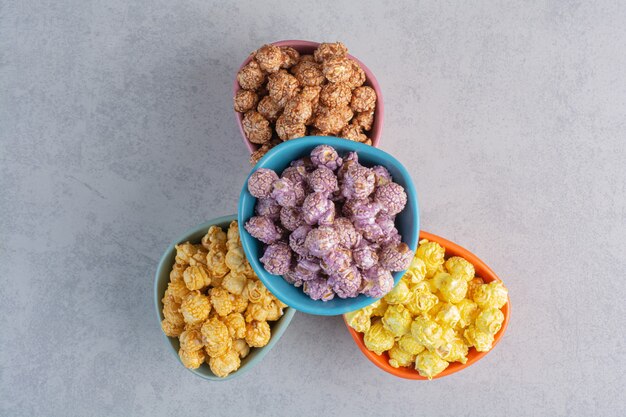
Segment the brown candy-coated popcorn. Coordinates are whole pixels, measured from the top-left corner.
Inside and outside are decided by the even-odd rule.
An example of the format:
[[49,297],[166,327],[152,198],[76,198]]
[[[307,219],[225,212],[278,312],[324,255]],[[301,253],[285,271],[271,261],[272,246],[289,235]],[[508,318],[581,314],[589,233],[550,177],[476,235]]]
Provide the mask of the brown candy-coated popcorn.
[[306,126],[302,123],[290,123],[287,119],[284,114],[277,119],[275,127],[277,133],[280,138],[284,141],[296,138],[303,137],[306,135]]
[[344,105],[348,105],[351,99],[352,95],[352,91],[350,87],[347,83],[338,82],[336,83],[330,83],[323,86],[319,95],[319,99],[321,103],[327,106],[332,108],[337,107]]
[[257,106],[257,111],[266,119],[271,122],[275,122],[283,109],[268,95],[261,99]]
[[283,108],[289,100],[297,94],[298,90],[298,79],[284,70],[279,71],[270,75],[268,81],[267,86],[269,93],[269,95],[280,108]]
[[348,51],[347,47],[341,42],[335,42],[333,43],[324,43],[320,44],[318,48],[314,52],[314,58],[317,62],[322,63],[322,62],[332,58],[341,58],[345,57]]
[[281,47],[282,57],[281,68],[289,69],[297,63],[299,59],[300,55],[294,48],[290,47],[283,46]]
[[353,141],[360,142],[365,142],[368,138],[361,130],[360,126],[352,123],[345,126],[341,131],[339,135],[340,137],[348,139]]
[[368,86],[362,86],[353,90],[350,105],[353,111],[358,112],[363,112],[371,110],[375,108],[377,96],[373,88]]
[[239,90],[236,94],[234,98],[234,108],[236,112],[244,113],[248,111],[253,109],[257,105],[258,99],[258,95],[254,91],[246,90]]
[[242,89],[249,90],[256,90],[260,88],[263,84],[266,78],[265,74],[261,69],[258,63],[254,59],[247,64],[238,72],[237,77],[238,82]]
[[352,66],[351,61],[346,58],[332,58],[323,62],[322,71],[327,80],[334,83],[339,82],[344,82],[349,80],[352,74]]
[[352,71],[351,75],[346,82],[350,87],[352,89],[362,86],[366,80],[366,76],[364,71],[354,60],[350,60]]
[[265,144],[264,144],[251,154],[249,161],[251,165],[256,165],[257,162],[270,150],[271,146],[267,143]]
[[374,110],[370,110],[368,111],[356,113],[352,121],[361,127],[365,131],[371,130],[373,124],[374,118]]
[[318,86],[304,86],[301,91],[300,93],[300,97],[304,98],[306,100],[310,101],[314,104],[316,104],[319,99],[319,95],[321,91],[322,87]]
[[328,109],[319,112],[313,123],[315,127],[322,132],[334,135],[338,134],[345,125],[346,125],[345,114],[343,114],[341,110],[337,109]]
[[273,73],[279,70],[283,62],[283,53],[280,47],[273,45],[264,45],[255,52],[254,59],[257,63],[258,62],[260,69],[268,73]]
[[269,121],[256,111],[248,111],[244,116],[242,122],[243,129],[246,136],[251,143],[262,144],[267,142],[271,139],[272,132]]
[[315,62],[311,61],[301,61],[292,68],[292,72],[295,76],[300,85],[305,86],[318,86],[324,83],[325,80],[322,68],[320,65]]
[[297,96],[289,100],[286,105],[283,112],[283,116],[286,122],[293,124],[303,124],[311,117],[312,113],[312,103],[304,98]]

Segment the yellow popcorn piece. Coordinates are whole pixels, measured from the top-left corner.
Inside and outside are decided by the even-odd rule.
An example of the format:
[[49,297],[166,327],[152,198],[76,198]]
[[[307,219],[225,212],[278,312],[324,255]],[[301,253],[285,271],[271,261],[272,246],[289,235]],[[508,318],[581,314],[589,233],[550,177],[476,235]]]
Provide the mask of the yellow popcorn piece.
[[400,338],[398,342],[398,346],[404,351],[412,355],[416,355],[422,352],[426,348],[421,344],[410,334],[405,334]]
[[477,304],[471,300],[466,298],[462,300],[456,304],[460,314],[460,319],[457,325],[461,328],[465,328],[474,322],[479,312]]
[[371,316],[374,317],[382,317],[384,314],[388,306],[387,302],[383,299],[380,299],[369,306],[372,307]]
[[241,295],[246,285],[248,280],[246,276],[242,274],[236,273],[232,271],[223,277],[221,286],[225,289],[232,294]]
[[406,277],[407,282],[410,286],[419,282],[423,281],[426,277],[426,265],[424,261],[419,257],[415,256],[412,261],[407,271],[403,277]]
[[171,295],[167,295],[162,299],[163,305],[163,312],[165,319],[175,327],[183,327],[185,323],[184,315],[180,311],[180,305]]
[[395,338],[399,338],[405,334],[410,332],[412,321],[412,317],[409,311],[401,304],[396,305],[390,305],[387,309],[382,319],[383,326],[392,333]]
[[449,366],[448,362],[442,359],[436,354],[432,352],[428,351],[424,351],[417,355],[415,362],[415,368],[421,376],[431,379],[435,376],[442,372]]
[[217,314],[223,317],[228,315],[233,311],[233,307],[232,302],[234,298],[228,291],[222,288],[212,288],[209,292],[210,298],[210,302]]
[[469,281],[473,279],[475,275],[475,269],[473,264],[472,264],[464,258],[455,256],[449,258],[445,261],[444,265],[447,271],[452,275],[458,276],[462,277],[465,281]]
[[372,323],[369,330],[364,334],[364,343],[367,348],[379,355],[393,347],[394,343],[394,337],[392,333],[384,327],[381,320],[377,320]]
[[240,313],[231,313],[224,317],[223,321],[227,327],[230,335],[234,339],[241,339],[245,337],[246,327],[246,322],[243,315]]
[[208,270],[203,264],[197,264],[193,266],[188,266],[185,270],[183,274],[184,283],[189,290],[199,290],[205,287],[210,285],[211,281]]
[[445,326],[452,328],[456,326],[461,319],[460,312],[457,306],[449,303],[442,303],[435,317],[435,321],[437,321],[440,325]]
[[183,349],[179,349],[179,356],[181,361],[186,368],[192,369],[196,369],[200,367],[205,360],[205,353],[202,349],[194,351],[187,351]]
[[426,282],[422,281],[413,287],[411,291],[412,295],[411,297],[405,305],[412,315],[419,315],[427,312],[439,303],[439,298],[435,294],[431,293]]
[[473,299],[481,309],[486,309],[493,308],[500,309],[508,302],[508,291],[500,281],[494,281],[487,284],[478,285],[473,292]]
[[464,332],[464,337],[467,342],[469,346],[473,346],[477,351],[481,352],[485,352],[490,350],[492,346],[495,337],[491,334],[482,332],[474,327],[476,326],[469,326]]
[[430,349],[435,349],[441,342],[443,331],[442,327],[433,320],[426,317],[420,317],[422,316],[416,318],[411,325],[411,333],[412,337],[427,348]]
[[202,349],[204,346],[202,339],[201,331],[198,329],[191,329],[183,331],[180,335],[179,340],[180,344],[180,348],[188,352],[196,351]]
[[213,356],[209,358],[209,366],[211,370],[216,376],[221,377],[225,377],[231,373],[239,369],[241,363],[239,353],[235,350],[230,348],[227,352],[220,356]]
[[227,326],[220,320],[216,317],[213,317],[205,322],[202,326],[201,329],[202,340],[205,346],[206,352],[209,356],[220,356],[232,347],[232,340]]
[[484,284],[484,280],[482,278],[476,277],[475,278],[469,281],[468,284],[468,291],[466,297],[467,298],[471,300],[473,300],[477,288]]
[[405,351],[396,343],[388,352],[389,358],[389,363],[393,368],[406,367],[411,366],[415,359],[416,355],[409,353]]
[[226,252],[225,261],[227,267],[231,270],[237,269],[246,262],[247,262],[242,247],[235,247],[230,249]]
[[245,339],[249,346],[254,347],[262,347],[266,345],[270,342],[271,334],[270,327],[268,323],[264,321],[260,322],[258,321],[254,321],[247,324],[246,327],[246,332]]
[[490,335],[495,335],[500,329],[504,320],[504,315],[499,309],[495,308],[490,308],[480,312],[476,318],[475,325],[476,329],[482,332],[492,334]]
[[383,297],[387,304],[401,304],[407,301],[411,294],[407,284],[404,280],[400,280],[396,286],[387,294]]
[[456,336],[453,340],[447,341],[438,347],[435,351],[440,357],[448,362],[459,362],[463,364],[467,362],[468,347],[461,338],[456,338]]
[[374,308],[371,305],[361,309],[351,312],[345,314],[346,323],[352,328],[358,332],[363,333],[367,332],[371,325],[371,318],[372,312]]
[[184,280],[177,280],[177,281],[169,283],[167,289],[165,293],[165,297],[170,296],[178,303],[180,304],[184,298],[188,295],[190,291],[185,284]]
[[246,357],[249,353],[250,352],[250,348],[244,338],[240,339],[238,339],[233,341],[232,345],[232,349],[238,352],[240,358],[242,359]]
[[433,276],[440,270],[444,263],[445,250],[442,246],[435,242],[431,242],[425,239],[419,241],[419,245],[416,252],[416,256],[424,262],[426,270],[425,278],[429,278]]
[[182,325],[176,325],[172,323],[166,319],[164,319],[161,324],[162,329],[165,334],[169,337],[177,337],[183,332],[184,328]]
[[451,303],[457,303],[464,299],[467,293],[468,283],[461,277],[455,276],[445,273],[441,273],[437,276],[445,274],[441,280],[441,284],[439,288],[439,292],[444,300]]
[[197,252],[197,247],[189,242],[184,242],[186,243],[179,244],[175,246],[176,251],[175,262],[181,265],[188,265],[190,261]]
[[201,243],[204,248],[208,251],[213,247],[218,246],[224,246],[227,241],[227,234],[219,227],[214,225],[209,228],[206,235],[202,238]]
[[180,310],[186,323],[195,324],[206,320],[211,310],[211,304],[206,296],[197,291],[189,293],[184,299],[181,305]]

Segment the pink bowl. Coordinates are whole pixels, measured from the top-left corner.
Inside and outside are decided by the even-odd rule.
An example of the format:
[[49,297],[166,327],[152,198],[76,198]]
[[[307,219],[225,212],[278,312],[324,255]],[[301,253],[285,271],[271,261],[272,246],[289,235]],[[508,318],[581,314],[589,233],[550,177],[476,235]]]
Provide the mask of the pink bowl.
[[[377,95],[377,101],[372,128],[368,135],[372,141],[372,146],[377,147],[381,138],[384,113],[384,108],[382,95],[380,87],[373,73],[359,59],[349,54],[348,57],[356,61],[361,67],[366,75],[366,80],[364,84],[373,88]],[[294,48],[301,54],[311,54],[321,43],[302,40],[284,40],[271,43],[277,46],[288,46]],[[243,115],[235,111],[235,115],[240,132],[244,142],[251,153],[257,150],[259,145],[251,143],[247,138],[243,130],[242,123]],[[233,96],[241,89],[235,76],[233,84]],[[238,71],[251,61],[252,54],[242,64]]]

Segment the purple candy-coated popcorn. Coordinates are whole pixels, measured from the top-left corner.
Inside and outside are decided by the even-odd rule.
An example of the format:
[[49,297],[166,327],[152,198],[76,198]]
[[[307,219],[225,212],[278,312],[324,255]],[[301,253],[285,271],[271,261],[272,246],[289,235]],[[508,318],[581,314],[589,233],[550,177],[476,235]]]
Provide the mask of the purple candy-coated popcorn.
[[384,233],[380,225],[373,221],[368,219],[361,221],[355,221],[354,225],[357,231],[367,240],[371,242],[380,243],[385,237]]
[[328,215],[328,211],[332,210],[334,217],[334,203],[328,199],[324,193],[312,193],[307,196],[304,201],[302,207],[302,217],[307,224],[314,225],[323,217]]
[[303,290],[311,299],[316,300],[328,301],[334,298],[334,293],[326,278],[322,277],[309,281],[305,282],[303,286]]
[[296,201],[296,206],[301,206],[303,203],[307,195],[307,184],[304,182],[298,182],[294,184],[294,188]]
[[380,205],[367,199],[359,199],[354,203],[349,205],[349,215],[350,219],[354,222],[369,223],[374,223],[377,215],[381,209]]
[[264,198],[269,197],[272,190],[272,186],[274,182],[278,179],[278,175],[273,170],[264,168],[259,168],[253,173],[251,175],[248,180],[248,190],[254,197],[259,198]]
[[371,169],[374,174],[376,179],[375,183],[376,187],[379,187],[385,184],[389,183],[393,181],[392,177],[388,170],[385,167],[378,165],[371,168]]
[[311,255],[318,257],[322,256],[334,249],[335,249],[338,244],[338,238],[332,226],[321,226],[316,229],[311,230],[308,234],[305,240],[305,246]]
[[378,298],[383,296],[393,289],[394,285],[394,280],[390,271],[377,265],[362,272],[362,276],[363,280],[360,292],[370,297]]
[[339,156],[336,150],[332,147],[328,145],[319,145],[311,151],[310,157],[311,161],[314,165],[318,167],[323,166],[333,171],[334,171],[342,164],[342,160]]
[[352,254],[350,250],[340,246],[338,246],[323,256],[320,265],[324,272],[329,275],[337,274],[351,267],[352,263]]
[[302,218],[301,211],[298,207],[283,207],[280,212],[280,221],[282,226],[289,231],[293,231],[303,224],[304,222]]
[[283,275],[284,280],[288,283],[294,285],[295,288],[302,286],[303,282],[303,281],[297,278],[295,272],[293,268],[291,268],[287,273]]
[[341,298],[351,298],[356,297],[359,293],[362,282],[362,274],[357,268],[353,266],[337,274],[334,274],[329,277],[328,282],[331,286],[334,292]]
[[311,189],[315,192],[325,193],[323,194],[329,195],[338,190],[338,184],[337,179],[333,171],[328,168],[324,166],[321,166],[309,174],[308,179],[308,184]]
[[313,257],[313,260],[307,259],[304,257],[299,257],[296,265],[294,269],[294,276],[298,279],[304,282],[313,280],[319,278],[321,274],[321,268],[320,264],[319,259]]
[[305,182],[307,174],[306,169],[302,166],[294,167],[296,166],[292,166],[287,168],[281,173],[281,178],[286,178],[290,180],[294,183]]
[[366,198],[374,191],[375,185],[375,175],[370,169],[357,164],[348,168],[344,174],[340,186],[342,195],[348,199],[359,199]]
[[352,222],[348,219],[344,217],[340,217],[335,219],[333,226],[337,234],[340,245],[344,247],[349,249],[353,248],[358,245],[361,240],[361,236],[356,230]]
[[385,184],[377,188],[374,196],[374,200],[379,203],[383,211],[390,215],[395,215],[401,212],[407,204],[407,196],[403,187],[398,184],[391,182],[392,183]]
[[318,224],[321,225],[333,225],[335,218],[336,212],[335,205],[334,203],[330,205],[328,210],[324,213],[322,215],[318,220]]
[[398,244],[391,244],[383,247],[379,254],[379,264],[384,268],[394,271],[401,271],[406,269],[409,267],[414,256],[414,252],[404,243],[400,243]]
[[290,166],[297,167],[304,167],[307,172],[309,172],[313,171],[316,167],[316,165],[314,165],[309,157],[305,157],[292,161],[290,165]]
[[271,244],[281,239],[282,237],[282,232],[274,223],[269,217],[263,216],[254,216],[247,221],[244,227],[252,236],[266,244]]
[[376,224],[380,226],[383,236],[379,243],[383,245],[388,244],[393,242],[400,243],[401,239],[400,235],[398,231],[395,226],[395,217],[386,215],[382,214],[384,215],[379,215],[376,219]]
[[261,216],[265,216],[275,221],[279,219],[280,215],[281,207],[273,198],[269,197],[270,198],[262,198],[258,199],[255,208],[255,214]]
[[306,235],[312,230],[310,226],[306,225],[301,225],[290,234],[289,239],[289,244],[292,250],[299,255],[304,256],[308,255],[308,251],[305,246]]
[[378,263],[377,246],[371,245],[366,239],[362,239],[360,243],[352,252],[353,259],[356,266],[364,270],[369,269],[376,265]]
[[345,173],[352,167],[358,165],[358,154],[355,152],[349,152],[343,159],[341,166],[337,169],[337,175],[339,180],[342,180]]
[[296,185],[290,180],[286,178],[282,178],[274,181],[272,190],[271,195],[282,207],[295,207],[297,204]]
[[290,270],[292,253],[291,250],[287,244],[283,242],[278,242],[268,246],[265,250],[264,254],[260,259],[260,261],[264,266],[267,272],[276,275],[281,275],[285,274]]

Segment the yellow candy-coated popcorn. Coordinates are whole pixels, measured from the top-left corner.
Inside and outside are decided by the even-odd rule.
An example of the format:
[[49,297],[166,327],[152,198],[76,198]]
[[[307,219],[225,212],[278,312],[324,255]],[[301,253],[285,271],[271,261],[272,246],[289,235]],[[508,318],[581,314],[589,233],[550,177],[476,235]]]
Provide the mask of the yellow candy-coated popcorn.
[[412,294],[410,299],[405,305],[412,315],[418,315],[426,312],[430,310],[439,303],[439,298],[428,289],[428,285],[424,280],[413,287],[411,291]]
[[386,311],[386,310],[388,306],[387,302],[383,299],[380,299],[370,305],[371,308],[372,306],[371,316],[374,317],[382,317]]
[[242,295],[234,295],[232,301],[231,301],[233,309],[233,312],[240,313],[241,313],[245,312],[249,303],[247,299]]
[[441,342],[443,334],[443,330],[441,326],[433,320],[426,317],[421,316],[416,318],[411,325],[411,334],[419,343],[432,350],[436,348]]
[[475,270],[474,265],[465,259],[464,258],[455,256],[449,258],[445,261],[444,265],[447,271],[452,275],[457,275],[462,277],[465,281],[469,281],[473,279],[475,275]]
[[276,299],[273,299],[266,308],[268,312],[266,320],[269,321],[275,321],[279,319],[283,314],[283,311],[285,304]]
[[501,327],[504,320],[504,314],[499,309],[495,308],[490,308],[480,312],[476,318],[475,325],[476,329],[482,332],[487,333],[494,335],[499,331]]
[[205,353],[202,349],[194,351],[187,351],[183,349],[179,349],[179,356],[181,361],[186,368],[192,369],[196,369],[200,367],[205,360]]
[[499,309],[503,307],[508,301],[508,291],[500,281],[494,281],[487,284],[483,284],[476,287],[473,292],[473,299],[478,305],[482,309],[494,308]]
[[163,305],[163,312],[165,319],[173,325],[173,326],[180,327],[184,326],[185,322],[184,316],[180,311],[181,304],[175,301],[172,295],[167,295],[162,299]]
[[441,281],[441,283],[439,287],[439,291],[443,299],[451,303],[457,303],[464,299],[467,293],[468,286],[467,282],[461,277],[452,275],[445,273],[441,273],[437,275],[439,276],[445,274]]
[[245,337],[246,329],[246,321],[241,313],[231,313],[222,319],[227,326],[230,336],[234,339],[241,339]]
[[225,377],[231,373],[239,369],[241,363],[240,359],[239,352],[233,349],[230,349],[225,353],[219,356],[211,356],[209,359],[209,366],[211,370],[216,376],[221,377]]
[[367,332],[369,329],[372,321],[370,321],[373,309],[372,305],[358,310],[351,312],[345,314],[346,323],[352,328],[358,332],[363,333]]
[[201,350],[204,346],[202,339],[201,331],[198,329],[190,329],[183,331],[180,335],[179,340],[181,349],[189,352],[199,350]]
[[467,342],[469,346],[473,346],[477,351],[481,352],[485,352],[490,350],[492,346],[494,340],[494,336],[488,333],[482,332],[474,326],[469,326],[464,332],[464,337]]
[[249,323],[255,321],[261,321],[259,322],[267,321],[268,315],[268,311],[263,304],[259,303],[250,303],[247,308],[245,314],[245,321]]
[[176,245],[176,251],[175,262],[181,265],[188,265],[194,254],[196,254],[197,250],[196,246],[189,242],[186,242],[181,244]]
[[371,325],[369,330],[364,334],[364,343],[367,348],[379,355],[393,347],[394,343],[394,335],[388,330],[384,326],[381,320],[376,320]]
[[211,284],[211,279],[208,271],[205,265],[197,264],[193,266],[188,266],[184,272],[183,276],[186,287],[190,290],[199,290]]
[[266,322],[253,321],[253,322],[246,324],[246,332],[245,339],[250,347],[262,347],[268,344],[270,340],[271,336],[271,332],[269,324]]
[[237,269],[247,261],[242,247],[233,247],[227,251],[225,259],[226,266],[231,270]]
[[401,279],[396,286],[387,294],[383,297],[388,304],[401,304],[407,301],[411,295],[408,286],[406,282]]
[[186,323],[193,324],[205,321],[209,315],[211,308],[211,304],[206,296],[197,291],[189,293],[184,299],[181,305],[180,310]]
[[227,235],[220,227],[213,225],[208,230],[206,235],[202,238],[201,243],[204,248],[208,251],[212,247],[216,245],[225,245],[227,240]]
[[447,341],[438,347],[435,351],[440,357],[448,362],[459,362],[463,364],[467,362],[468,347],[461,338],[454,338],[453,340]]
[[232,340],[227,325],[216,317],[212,317],[203,324],[201,328],[202,340],[205,346],[207,354],[210,356],[219,356],[225,353],[232,345]]
[[174,324],[168,320],[164,319],[161,324],[163,332],[169,337],[177,337],[183,332],[184,328],[182,325],[178,325]]
[[484,284],[484,280],[482,278],[476,277],[475,278],[469,281],[468,284],[468,291],[466,297],[467,298],[473,300],[477,288]]
[[173,266],[169,276],[170,276],[170,282],[175,283],[184,281],[183,280],[183,274],[186,268],[186,265],[183,265],[176,263]]
[[415,368],[421,376],[431,379],[435,376],[442,372],[449,366],[448,362],[442,359],[435,353],[434,353],[427,350],[417,355],[415,361]]
[[403,367],[408,367],[414,362],[416,355],[409,353],[405,351],[396,343],[388,352],[389,358],[389,363],[392,367],[396,368]]
[[412,355],[416,355],[422,352],[426,348],[421,344],[409,333],[404,335],[400,338],[398,342],[398,346],[404,351]]
[[209,250],[207,257],[207,266],[212,278],[222,278],[230,271],[225,261],[226,252],[225,247],[218,247],[218,248]]
[[395,338],[399,338],[405,334],[410,332],[412,321],[412,317],[408,309],[402,304],[395,305],[390,305],[387,309],[382,319],[383,326],[392,333]]
[[426,278],[432,277],[441,268],[444,263],[445,250],[442,246],[435,242],[431,242],[425,239],[420,242],[415,255],[424,261],[426,269]]
[[460,319],[457,325],[461,328],[465,328],[474,322],[478,313],[478,305],[471,300],[466,298],[462,300],[456,304],[460,314]]
[[229,314],[233,311],[233,307],[232,302],[234,298],[228,291],[222,288],[212,288],[209,293],[210,297],[210,302],[214,309],[219,315],[223,317]]
[[407,271],[403,277],[407,279],[409,285],[413,284],[417,284],[419,282],[424,280],[426,276],[426,265],[424,261],[419,257],[415,256],[412,261]]
[[246,357],[249,353],[250,352],[250,348],[245,339],[238,339],[233,341],[232,345],[232,349],[238,352],[240,358],[242,359]]
[[224,276],[221,286],[225,289],[232,294],[241,295],[246,285],[248,280],[246,276],[242,274],[235,273],[231,270],[228,274]]
[[452,328],[455,327],[460,320],[461,319],[460,312],[457,306],[449,303],[441,303],[441,306],[436,314],[435,319],[440,325],[445,326]]
[[168,287],[165,293],[165,297],[170,296],[178,303],[181,303],[182,301],[190,292],[185,283],[183,279],[168,283]]

